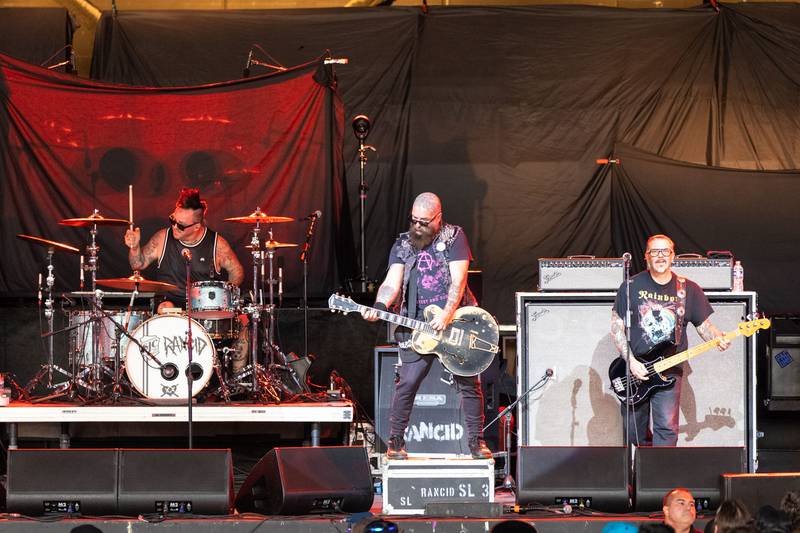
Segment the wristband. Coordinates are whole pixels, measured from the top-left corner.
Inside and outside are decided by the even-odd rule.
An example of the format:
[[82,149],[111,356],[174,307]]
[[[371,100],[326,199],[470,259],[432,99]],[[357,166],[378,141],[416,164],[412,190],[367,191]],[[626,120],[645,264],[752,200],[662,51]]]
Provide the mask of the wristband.
[[387,311],[388,309],[386,305],[382,302],[375,302],[374,306],[373,307],[381,311]]

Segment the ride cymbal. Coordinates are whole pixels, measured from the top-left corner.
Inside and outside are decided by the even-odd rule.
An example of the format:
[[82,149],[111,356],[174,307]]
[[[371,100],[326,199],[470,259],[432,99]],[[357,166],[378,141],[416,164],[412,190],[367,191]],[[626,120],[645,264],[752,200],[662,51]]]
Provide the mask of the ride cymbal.
[[282,223],[295,221],[296,219],[292,217],[280,216],[274,216],[268,215],[260,211],[260,209],[256,209],[254,212],[246,216],[226,218],[225,221],[232,222],[250,224],[257,224],[255,223],[265,224]]
[[62,219],[59,223],[61,225],[76,227],[89,227],[94,225],[113,226],[122,226],[129,225],[130,221],[124,219],[106,218],[96,212],[89,216],[90,217]]
[[22,234],[17,234],[18,238],[32,242],[55,250],[67,252],[76,254],[80,254],[80,250],[77,248],[70,245],[34,236]]
[[126,278],[116,278],[100,279],[96,280],[97,285],[130,291],[138,288],[139,291],[159,293],[163,293],[172,292],[177,290],[177,286],[173,284],[146,279],[140,275],[135,274]]

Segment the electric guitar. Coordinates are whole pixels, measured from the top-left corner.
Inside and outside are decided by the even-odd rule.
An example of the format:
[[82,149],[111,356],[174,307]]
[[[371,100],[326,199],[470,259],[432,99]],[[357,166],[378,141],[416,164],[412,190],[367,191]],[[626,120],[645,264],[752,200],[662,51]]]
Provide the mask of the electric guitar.
[[459,308],[455,313],[452,323],[442,331],[435,331],[428,322],[443,311],[438,305],[428,305],[424,311],[425,321],[413,319],[389,312],[358,304],[351,299],[334,293],[328,300],[328,307],[333,311],[340,311],[346,314],[371,309],[376,311],[380,319],[412,329],[412,348],[419,354],[436,354],[445,368],[454,375],[463,376],[476,376],[489,367],[499,349],[499,330],[495,319],[486,311],[478,307],[471,306]]
[[[631,375],[630,389],[627,395],[629,405],[637,405],[643,401],[657,389],[670,387],[675,381],[676,377],[664,377],[661,373],[666,370],[716,347],[719,343],[718,339],[712,339],[680,353],[669,356],[664,355],[674,346],[668,343],[656,346],[646,354],[635,357],[646,366],[648,379],[643,381]],[[626,400],[626,388],[627,381],[625,360],[621,357],[617,357],[611,364],[609,368],[609,375],[612,391],[623,404]],[[771,324],[769,319],[764,318],[740,323],[737,329],[724,334],[724,338],[730,341],[739,336],[750,336],[762,329],[768,329]]]

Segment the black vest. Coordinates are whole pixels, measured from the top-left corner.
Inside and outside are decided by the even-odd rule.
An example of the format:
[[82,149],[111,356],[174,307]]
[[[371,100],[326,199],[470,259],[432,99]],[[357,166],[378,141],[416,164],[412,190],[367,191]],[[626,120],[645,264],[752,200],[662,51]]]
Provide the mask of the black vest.
[[181,308],[186,309],[186,263],[182,255],[182,249],[187,249],[192,253],[191,266],[191,282],[203,281],[221,278],[220,272],[216,270],[216,253],[217,233],[207,227],[201,240],[192,245],[187,245],[174,238],[171,228],[167,228],[165,244],[157,265],[156,280],[173,284],[178,287],[177,292],[166,294],[166,299]]

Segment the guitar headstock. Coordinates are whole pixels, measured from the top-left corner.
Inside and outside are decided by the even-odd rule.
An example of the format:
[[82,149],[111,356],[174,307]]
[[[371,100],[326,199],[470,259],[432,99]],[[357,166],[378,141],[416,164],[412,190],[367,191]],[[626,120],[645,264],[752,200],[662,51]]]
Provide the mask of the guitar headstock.
[[339,311],[346,314],[350,312],[359,311],[358,306],[351,298],[337,294],[333,294],[329,297],[328,306],[332,311]]
[[759,330],[764,329],[768,329],[771,325],[770,319],[765,318],[758,319],[740,323],[738,326],[739,333],[744,336],[751,336]]

